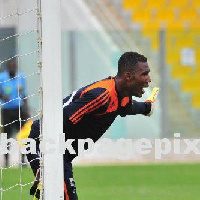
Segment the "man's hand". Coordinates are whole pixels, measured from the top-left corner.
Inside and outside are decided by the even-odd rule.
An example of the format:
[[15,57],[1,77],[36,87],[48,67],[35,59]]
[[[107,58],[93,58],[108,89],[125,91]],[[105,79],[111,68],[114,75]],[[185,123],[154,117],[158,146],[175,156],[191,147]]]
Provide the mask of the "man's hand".
[[153,113],[153,112],[155,105],[156,100],[159,90],[159,88],[158,87],[154,87],[152,92],[150,96],[145,102],[151,102],[151,110],[149,114],[147,114],[147,116],[151,116]]
[[9,96],[2,95],[0,98],[5,101],[8,101],[9,100]]
[[40,194],[41,184],[39,183],[37,187],[36,192],[35,192],[33,200],[40,200]]

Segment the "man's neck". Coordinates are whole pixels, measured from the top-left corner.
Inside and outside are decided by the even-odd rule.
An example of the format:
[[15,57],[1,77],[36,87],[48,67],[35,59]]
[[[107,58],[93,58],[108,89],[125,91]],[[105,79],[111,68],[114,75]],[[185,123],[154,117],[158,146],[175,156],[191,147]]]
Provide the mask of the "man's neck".
[[128,96],[128,95],[125,90],[124,86],[124,82],[123,79],[119,78],[121,77],[115,76],[114,81],[115,79],[115,84],[116,90],[118,94],[121,98]]

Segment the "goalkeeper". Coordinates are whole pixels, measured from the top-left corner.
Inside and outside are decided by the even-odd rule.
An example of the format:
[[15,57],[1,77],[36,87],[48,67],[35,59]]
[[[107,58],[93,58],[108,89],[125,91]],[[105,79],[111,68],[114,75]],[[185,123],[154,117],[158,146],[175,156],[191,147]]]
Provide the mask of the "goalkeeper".
[[[152,115],[153,108],[158,90],[158,88],[154,90],[151,97],[144,102],[139,102],[132,100],[132,96],[141,97],[144,93],[144,88],[148,88],[151,79],[149,74],[150,70],[147,62],[147,58],[140,54],[135,52],[125,52],[120,58],[118,62],[118,74],[114,77],[109,77],[100,81],[95,82],[74,92],[63,100],[63,130],[66,136],[66,139],[75,139],[72,145],[76,152],[78,152],[78,147],[77,143],[78,139],[85,139],[90,138],[95,142],[102,136],[111,125],[117,116],[125,117],[127,115],[133,115],[140,114],[148,116]],[[71,162],[77,155],[70,155],[67,149],[64,158],[64,182],[65,200],[78,200],[75,184],[73,177],[72,166]],[[31,195],[35,195],[34,199],[39,199],[39,190],[38,186],[39,180],[39,156],[35,154],[29,154],[27,157],[35,176],[35,181],[30,191]],[[39,121],[35,121],[32,126],[29,138],[34,138],[39,146],[39,136],[40,132],[39,127]]]

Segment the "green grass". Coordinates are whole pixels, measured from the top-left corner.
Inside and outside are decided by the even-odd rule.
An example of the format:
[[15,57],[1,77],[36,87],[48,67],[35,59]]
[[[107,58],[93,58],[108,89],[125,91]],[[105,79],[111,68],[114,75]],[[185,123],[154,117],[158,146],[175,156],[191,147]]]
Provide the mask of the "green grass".
[[[200,194],[200,164],[160,164],[158,165],[143,165],[121,166],[107,166],[85,167],[74,167],[74,173],[79,200],[189,200],[199,200]],[[12,169],[10,170],[3,170],[3,187],[6,188],[11,186],[19,182],[20,169]],[[16,187],[8,191],[3,193],[3,200],[20,200],[20,187]],[[29,168],[24,168],[23,170],[22,183],[27,183],[33,179],[31,172]],[[30,185],[23,187],[23,194],[22,199],[27,200],[32,199],[28,194]]]
[[[20,184],[20,176],[21,178],[21,184],[25,185],[26,184],[32,182],[34,178],[32,174],[32,172],[30,168],[23,168],[22,171],[22,175],[21,172],[20,174],[21,170],[20,168],[12,168],[10,169],[2,170],[3,174],[2,172],[3,187],[4,190],[9,188],[17,184]],[[29,189],[31,185],[27,185],[23,187],[22,188],[22,198],[20,199],[21,187],[19,186],[14,187],[11,189],[7,191],[3,192],[3,198],[1,200],[27,200],[31,199],[32,200],[33,198],[29,196]],[[21,177],[20,175],[21,173]]]

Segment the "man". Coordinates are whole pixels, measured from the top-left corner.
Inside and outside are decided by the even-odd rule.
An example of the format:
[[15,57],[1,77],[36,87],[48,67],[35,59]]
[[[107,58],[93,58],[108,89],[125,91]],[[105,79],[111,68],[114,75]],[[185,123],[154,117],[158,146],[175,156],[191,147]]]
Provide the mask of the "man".
[[[144,93],[144,88],[148,87],[151,80],[149,74],[150,70],[147,62],[147,58],[135,52],[125,52],[120,58],[118,62],[118,74],[114,77],[109,77],[100,81],[93,83],[78,90],[64,99],[63,104],[63,130],[66,135],[66,139],[75,139],[72,145],[76,152],[78,151],[78,147],[77,143],[78,139],[85,139],[90,138],[95,142],[103,135],[113,122],[118,115],[124,117],[127,115],[137,115],[135,114],[151,115],[152,111],[152,105],[155,99],[144,102],[137,102],[132,100],[132,96],[141,97]],[[65,200],[77,200],[78,198],[76,192],[75,182],[74,182],[71,162],[76,155],[70,155],[67,150],[64,156],[64,178]],[[34,195],[39,199],[39,190],[37,187],[39,180],[39,164],[38,155],[33,155],[29,154],[27,156],[33,170],[35,177],[35,183],[31,189],[30,193]],[[35,138],[38,146],[39,142],[39,121],[35,121],[32,127],[29,138]]]
[[[16,63],[14,60],[10,60],[12,61],[8,61],[5,72],[0,73],[0,97],[2,113],[2,124],[4,127],[4,133],[7,133],[8,139],[12,135],[14,131],[18,132],[20,128],[19,113],[20,110],[20,116],[22,120],[24,120],[28,118],[29,117],[27,99],[23,98],[26,97],[26,85],[25,81],[24,74],[20,72],[17,72],[17,68]],[[8,153],[6,156],[5,154],[5,166],[9,165]],[[21,126],[23,126],[24,122],[25,121],[21,121]],[[21,99],[18,98],[20,97]]]

